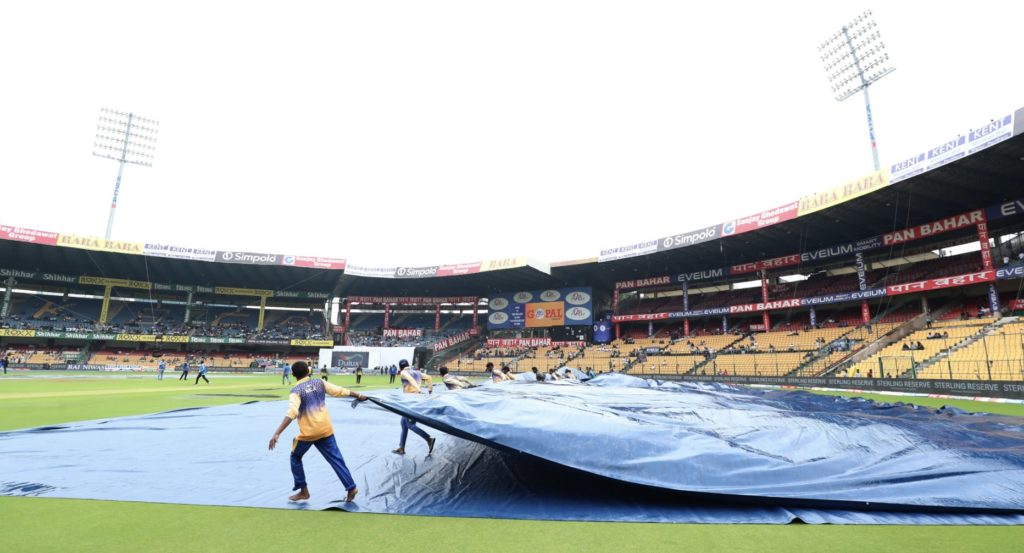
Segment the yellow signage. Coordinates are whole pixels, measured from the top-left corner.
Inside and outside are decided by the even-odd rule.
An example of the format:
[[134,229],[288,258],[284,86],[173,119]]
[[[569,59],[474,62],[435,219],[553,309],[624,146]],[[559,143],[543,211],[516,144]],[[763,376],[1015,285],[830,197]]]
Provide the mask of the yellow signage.
[[36,330],[5,329],[0,329],[0,337],[32,337],[36,336]]
[[74,235],[60,234],[57,240],[57,245],[61,246],[77,248],[98,251],[142,255],[144,251],[144,244],[136,242],[128,242],[109,240],[96,237],[87,237]]
[[513,258],[508,258],[482,261],[480,271],[483,272],[514,268],[526,266],[528,263],[528,259],[524,257],[511,257]]
[[307,339],[293,339],[289,342],[291,346],[309,347],[333,347],[334,344],[332,340],[320,339],[321,340]]
[[254,289],[230,287],[215,287],[214,291],[216,294],[227,295],[250,296],[257,296],[266,297],[273,296],[273,290]]
[[109,286],[125,288],[130,288],[148,290],[152,288],[152,283],[144,281],[88,276],[79,276],[79,284],[86,284],[104,286]]
[[140,334],[117,334],[114,339],[118,341],[143,342],[153,342],[157,340],[157,337],[154,335]]
[[881,170],[851,181],[829,190],[805,196],[799,200],[799,216],[805,215],[843,203],[850,200],[881,189],[889,185],[889,170]]
[[189,343],[189,336],[163,336],[159,337],[157,341],[168,343]]

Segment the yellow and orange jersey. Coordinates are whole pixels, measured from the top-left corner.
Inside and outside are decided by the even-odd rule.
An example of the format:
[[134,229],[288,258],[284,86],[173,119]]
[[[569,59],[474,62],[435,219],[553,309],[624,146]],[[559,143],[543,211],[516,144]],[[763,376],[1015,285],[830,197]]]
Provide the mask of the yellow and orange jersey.
[[322,380],[305,377],[297,382],[290,392],[288,410],[286,416],[292,419],[297,419],[300,432],[296,439],[300,441],[313,441],[333,435],[333,428],[325,401],[326,394],[335,397],[344,397],[357,395],[347,389]]

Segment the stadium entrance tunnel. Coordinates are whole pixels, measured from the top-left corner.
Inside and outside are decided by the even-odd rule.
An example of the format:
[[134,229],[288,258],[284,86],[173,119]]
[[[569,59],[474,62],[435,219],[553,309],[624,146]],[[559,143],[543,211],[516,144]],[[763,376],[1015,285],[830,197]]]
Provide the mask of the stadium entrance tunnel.
[[[286,408],[283,402],[266,402],[188,410],[65,425],[42,432],[30,430],[0,433],[0,494],[293,509],[327,509],[392,514],[558,520],[720,523],[950,524],[1024,524],[1024,430],[1019,419],[787,392],[751,390],[715,384],[660,383],[610,374],[584,385],[517,382],[423,396],[383,393],[351,410],[347,399],[328,401],[339,445],[361,491],[355,503],[342,503],[344,491],[328,464],[313,450],[304,457],[312,500],[298,504],[286,501],[292,486],[287,446],[268,453],[267,439]],[[405,456],[392,455],[400,430],[398,414],[414,419],[439,440],[430,457],[423,440],[411,434]]]

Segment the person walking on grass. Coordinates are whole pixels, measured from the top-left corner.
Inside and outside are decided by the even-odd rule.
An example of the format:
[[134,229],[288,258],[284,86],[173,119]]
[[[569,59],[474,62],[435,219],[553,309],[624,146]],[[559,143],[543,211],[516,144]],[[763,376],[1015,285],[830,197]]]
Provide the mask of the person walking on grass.
[[281,384],[283,385],[287,384],[291,384],[291,381],[289,377],[290,371],[290,367],[286,364],[282,364],[281,371],[282,369],[281,375],[282,379]]
[[207,368],[205,364],[205,360],[200,362],[199,369],[194,385],[198,384],[200,377],[208,384],[210,383],[206,376]]
[[181,369],[182,373],[178,381],[183,380],[187,381],[189,377],[189,365],[187,359],[182,365]]
[[[403,386],[403,393],[414,394],[422,394],[421,383],[426,385],[428,394],[432,394],[432,381],[430,376],[422,373],[414,367],[410,367],[408,361],[403,359],[399,364],[401,370],[400,375]],[[431,454],[436,440],[416,425],[416,421],[410,418],[401,417],[401,431],[399,447],[392,452],[404,456],[408,432],[411,431],[425,440],[428,446],[428,456]]]
[[324,380],[311,378],[311,368],[304,362],[300,361],[292,364],[291,371],[297,382],[289,394],[287,413],[270,440],[269,449],[273,451],[282,433],[294,419],[298,419],[299,435],[293,440],[290,461],[294,482],[293,490],[298,492],[289,497],[289,501],[301,501],[309,499],[310,495],[301,458],[314,445],[335,472],[347,492],[345,502],[352,502],[358,493],[358,489],[337,445],[330,417],[326,405],[325,396],[340,397],[355,397],[357,402],[367,401],[367,397],[361,394],[330,383]]

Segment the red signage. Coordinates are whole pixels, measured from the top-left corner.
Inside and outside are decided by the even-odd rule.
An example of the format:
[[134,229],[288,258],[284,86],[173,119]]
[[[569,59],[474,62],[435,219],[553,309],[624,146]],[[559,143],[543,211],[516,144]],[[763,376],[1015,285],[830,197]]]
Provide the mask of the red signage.
[[5,225],[0,225],[0,239],[49,245],[56,245],[58,240],[58,233]]
[[1024,310],[1024,300],[1014,299],[1009,302],[1009,306],[1012,311],[1020,310]]
[[312,268],[336,270],[344,270],[346,266],[346,260],[339,258],[322,257],[300,256],[283,256],[282,264],[291,266]]
[[351,296],[347,298],[350,303],[371,304],[421,305],[460,304],[477,304],[478,297],[409,297],[387,296]]
[[744,217],[736,220],[730,223],[723,223],[723,236],[728,236],[748,232],[790,220],[795,219],[798,214],[799,202],[793,202],[788,204],[750,216]]
[[527,347],[542,347],[552,345],[550,338],[515,338],[513,339],[488,339],[485,345],[489,348],[504,348]]
[[669,317],[669,313],[652,313],[650,314],[641,314],[617,315],[612,317],[612,321],[617,323],[622,322],[650,321],[668,319]]
[[423,329],[382,329],[382,337],[389,337],[402,338],[413,337],[422,337],[423,333]]
[[480,272],[482,262],[477,262],[471,263],[449,265],[441,265],[436,272],[436,276],[440,277],[445,276],[452,276],[474,274]]
[[435,353],[451,347],[463,342],[470,340],[474,332],[467,331],[439,340],[433,344],[433,349]]
[[615,283],[615,290],[643,288],[657,286],[668,285],[673,283],[672,276],[660,276],[651,278],[624,281]]
[[937,290],[945,288],[956,287],[979,283],[992,282],[996,280],[996,272],[991,270],[980,272],[929,280],[892,285],[886,287],[887,295],[899,295],[923,291]]
[[731,266],[729,272],[731,274],[740,274],[770,269],[774,269],[789,266],[801,264],[801,254],[791,254],[786,256]]
[[983,269],[988,270],[992,270],[994,267],[992,260],[987,223],[978,223],[977,228]]
[[935,235],[976,225],[985,222],[985,210],[975,210],[969,212],[910,228],[898,230],[883,235],[883,245],[888,246],[924,238]]

